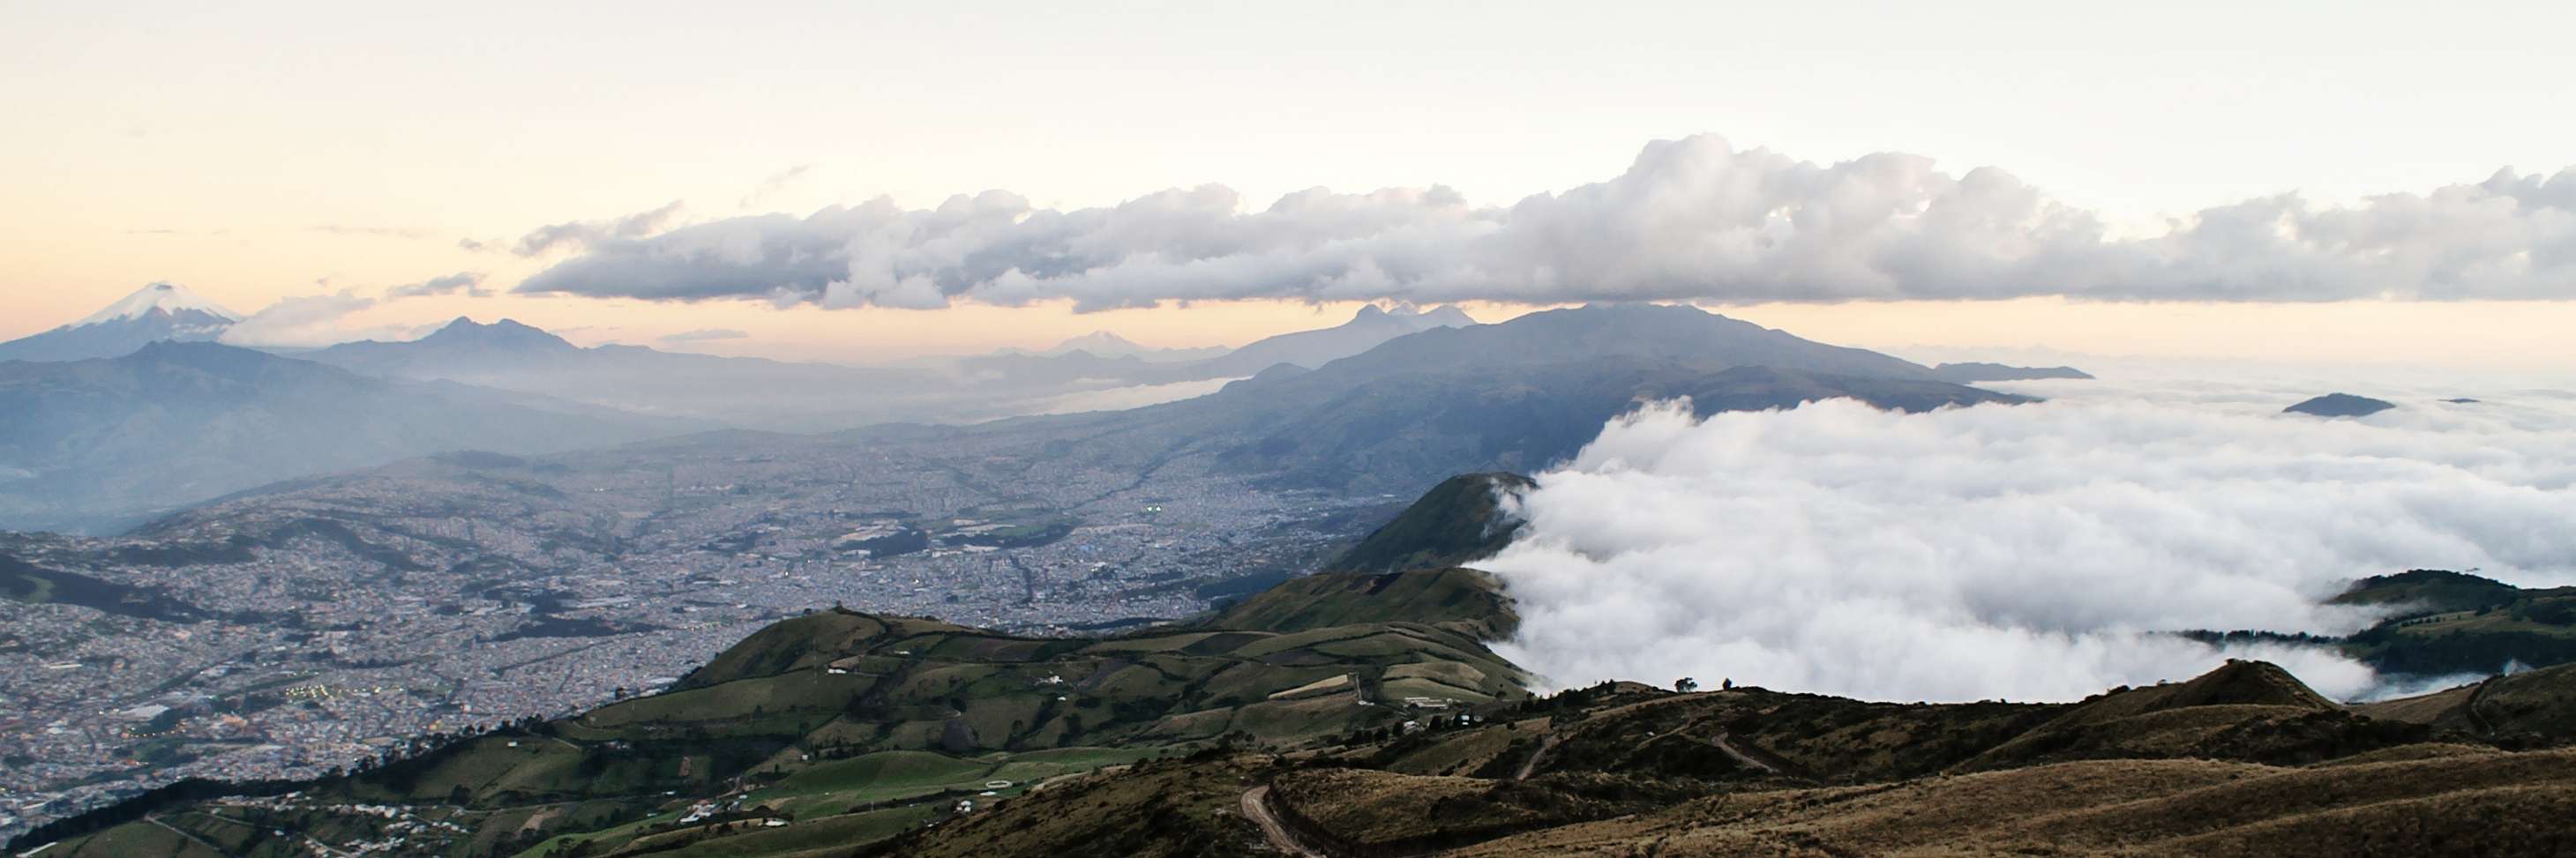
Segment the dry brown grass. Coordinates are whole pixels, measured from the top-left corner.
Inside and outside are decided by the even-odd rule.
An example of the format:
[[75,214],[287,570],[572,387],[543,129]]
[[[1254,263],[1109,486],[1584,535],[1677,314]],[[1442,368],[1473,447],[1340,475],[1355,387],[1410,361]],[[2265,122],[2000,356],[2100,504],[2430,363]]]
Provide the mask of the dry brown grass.
[[1358,769],[1324,769],[1287,774],[1274,782],[1274,797],[1323,828],[1356,843],[1381,844],[1427,837],[1449,831],[1476,830],[1545,820],[1543,814],[1486,798],[1498,782],[1474,778],[1414,776]]
[[1460,856],[1606,855],[1652,853],[1664,856],[1725,855],[2282,855],[2565,854],[2576,842],[2576,750],[2493,755],[2455,754],[2422,759],[2294,768],[2195,760],[2078,762],[1881,785],[1714,796],[1657,813],[1568,826],[1491,841],[1451,853]]
[[1476,729],[1452,731],[1439,735],[1424,747],[1385,762],[1383,768],[1396,773],[1420,775],[1460,775],[1476,773],[1493,765],[1497,758],[1510,755],[1514,764],[1535,749],[1545,732],[1549,719],[1535,718],[1503,724],[1491,724]]
[[2352,712],[2374,718],[2429,725],[2441,722],[2448,718],[2458,718],[2459,710],[2476,690],[2474,684],[2418,696],[2357,705],[2350,708]]
[[1003,801],[964,817],[947,820],[928,830],[857,851],[859,855],[916,858],[995,858],[999,856],[1058,856],[1068,858],[1182,858],[1188,856],[1261,854],[1265,849],[1259,830],[1239,813],[1240,796],[1268,773],[1258,758],[1181,763],[1147,763],[1116,774],[1101,774]]

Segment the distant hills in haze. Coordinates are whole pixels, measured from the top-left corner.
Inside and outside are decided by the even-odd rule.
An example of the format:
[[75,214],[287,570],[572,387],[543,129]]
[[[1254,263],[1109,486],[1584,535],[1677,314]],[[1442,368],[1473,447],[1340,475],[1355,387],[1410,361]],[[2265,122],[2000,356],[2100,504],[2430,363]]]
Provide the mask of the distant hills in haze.
[[[241,317],[179,286],[155,283],[81,320],[0,347],[0,529],[108,529],[187,504],[291,478],[369,467],[429,453],[475,449],[519,454],[558,451],[727,426],[808,431],[894,422],[960,422],[1029,413],[1083,391],[1231,378],[1224,350],[1152,350],[1106,333],[1077,338],[1043,354],[993,356],[937,366],[868,368],[668,352],[631,345],[581,346],[515,319],[484,323],[461,317],[416,340],[362,341],[282,355],[215,344]],[[1343,326],[1264,340],[1247,347],[1251,354],[1317,365],[1428,326],[1473,322],[1454,310],[1420,314],[1371,307]]]
[[706,428],[708,424],[646,417],[602,408],[455,384],[388,381],[310,362],[212,343],[158,342],[121,357],[58,362],[0,362],[0,490],[0,529],[102,529],[194,502],[290,478],[364,467],[450,449],[544,452],[605,445]]
[[1289,364],[1312,369],[1342,358],[1360,354],[1399,336],[1437,329],[1470,327],[1479,323],[1454,306],[1417,313],[1407,307],[1388,310],[1371,305],[1362,307],[1351,320],[1332,328],[1284,334],[1257,341],[1202,364],[1202,378],[1247,377],[1277,364]]
[[1984,382],[2053,379],[2092,380],[2094,376],[2072,367],[2064,366],[2041,368],[2012,366],[1985,362],[1964,362],[1960,363],[1944,363],[1932,368],[1933,375],[1942,380],[1965,384]]
[[302,356],[370,375],[417,380],[446,380],[570,399],[642,413],[718,420],[742,427],[786,431],[818,431],[889,422],[964,422],[1048,411],[1044,404],[1085,391],[1246,377],[1280,363],[1311,367],[1359,353],[1395,337],[1436,327],[1475,323],[1453,307],[1421,313],[1370,306],[1339,327],[1277,335],[1232,351],[1151,349],[1101,331],[1038,353],[1010,352],[884,367],[861,367],[668,352],[624,344],[582,348],[547,332],[507,319],[485,325],[463,317],[416,341],[345,343]]
[[[726,426],[794,432],[886,424],[933,424],[910,432],[1117,438],[1121,443],[1064,446],[1063,455],[1118,457],[1101,468],[1150,468],[1175,457],[1198,457],[1269,487],[1412,495],[1457,472],[1539,470],[1577,451],[1610,418],[1646,400],[1687,397],[1699,413],[1775,408],[1840,396],[1907,411],[2024,399],[1950,382],[1933,369],[1868,350],[1829,345],[1685,306],[1601,305],[1533,313],[1487,326],[1450,307],[1423,312],[1365,307],[1341,326],[1268,338],[1210,358],[1142,354],[1111,335],[1084,338],[1055,352],[966,358],[947,365],[867,368],[669,352],[627,344],[584,347],[513,319],[487,323],[460,318],[415,341],[346,343],[287,357],[210,344],[161,343],[113,358],[0,364],[0,394],[11,407],[0,421],[0,527],[91,527],[288,478],[378,465],[406,457],[467,448],[529,454]],[[1189,398],[1133,409],[963,425],[1054,408],[1073,395],[1159,386]],[[152,289],[100,315],[112,326],[206,310],[176,288]]]
[[1035,352],[1008,348],[997,351],[999,355],[1032,355],[1040,357],[1063,357],[1077,352],[1103,358],[1136,358],[1149,362],[1175,362],[1210,359],[1228,353],[1232,349],[1222,346],[1195,348],[1158,348],[1141,345],[1112,332],[1103,330],[1068,339],[1051,348]]

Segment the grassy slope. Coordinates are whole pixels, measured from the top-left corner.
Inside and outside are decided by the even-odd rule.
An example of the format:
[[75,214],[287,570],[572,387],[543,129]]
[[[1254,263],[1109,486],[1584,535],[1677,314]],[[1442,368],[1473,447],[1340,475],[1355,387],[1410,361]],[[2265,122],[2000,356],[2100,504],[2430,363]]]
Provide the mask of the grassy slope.
[[2396,612],[2389,620],[2344,640],[2345,653],[2384,671],[2428,675],[2499,671],[2510,661],[2540,667],[2576,661],[2576,588],[2524,589],[2478,576],[2438,570],[2417,570],[2363,579],[2332,601],[2339,604],[2381,607]]
[[1501,495],[1528,490],[1535,484],[1526,476],[1499,472],[1460,475],[1443,481],[1326,567],[1326,571],[1371,574],[1441,568],[1467,564],[1493,555],[1507,545],[1518,529],[1501,508]]
[[[313,786],[286,824],[355,839],[384,828],[345,809],[353,802],[448,808],[467,831],[438,837],[444,854],[591,849],[712,850],[757,828],[762,842],[804,842],[751,821],[733,829],[677,825],[692,799],[707,798],[796,819],[787,829],[900,807],[944,809],[959,797],[980,797],[990,781],[1011,781],[1004,797],[1043,781],[1231,740],[1296,745],[1401,720],[1400,709],[1367,704],[1391,693],[1479,702],[1523,698],[1522,673],[1484,648],[1476,633],[1461,627],[1360,620],[1451,605],[1493,605],[1480,572],[1412,576],[1361,596],[1385,602],[1374,614],[1333,594],[1298,591],[1321,607],[1282,606],[1280,628],[1253,620],[1222,629],[1157,629],[1109,639],[1030,639],[912,618],[821,612],[773,624],[708,662],[670,692],[613,703],[579,716],[468,740],[378,773]],[[89,842],[153,836],[138,822],[89,838]],[[904,829],[852,821],[832,822],[875,837]],[[1349,677],[1329,688],[1306,688],[1332,677]],[[1349,625],[1317,626],[1331,616],[1352,621]]]
[[[2242,662],[2189,682],[2114,691],[2080,704],[1897,705],[1746,689],[1679,695],[1623,686],[1494,710],[1494,722],[1273,758],[1226,757],[1153,763],[1125,776],[1084,778],[893,843],[881,854],[1040,855],[1097,843],[1140,854],[1244,854],[1206,851],[1210,837],[1246,835],[1225,799],[1268,784],[1275,814],[1303,819],[1309,839],[1348,854],[1563,855],[2163,854],[2168,855],[2558,854],[2576,844],[2576,750],[2509,752],[2478,744],[2398,738],[2330,750],[2332,760],[2285,765],[2253,761],[2315,738],[2315,723],[2364,724],[2268,665]],[[1989,754],[1998,747],[2075,730],[2106,740],[2096,745]],[[2514,699],[2546,699],[2558,683],[2527,678]],[[1777,770],[1749,766],[1717,749],[1720,741]],[[2085,758],[2046,761],[2072,748]],[[1963,772],[1972,758],[1994,769]]]
[[1492,575],[1472,569],[1448,568],[1381,574],[1319,574],[1293,579],[1229,608],[1204,623],[1214,628],[1296,631],[1396,622],[1437,625],[1460,633],[1471,642],[1508,636],[1518,618]]

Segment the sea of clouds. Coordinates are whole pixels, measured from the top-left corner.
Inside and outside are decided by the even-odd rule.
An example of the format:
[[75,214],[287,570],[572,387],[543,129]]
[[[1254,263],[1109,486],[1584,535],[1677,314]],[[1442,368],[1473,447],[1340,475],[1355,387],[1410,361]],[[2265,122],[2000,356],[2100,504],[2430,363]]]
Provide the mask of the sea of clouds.
[[2246,383],[2169,382],[2031,382],[2015,389],[2050,397],[2040,404],[1899,414],[1843,400],[1694,420],[1684,408],[1650,407],[1610,423],[1595,442],[1516,502],[1529,524],[1520,541],[1487,563],[1518,601],[1524,625],[1499,651],[1561,688],[1611,678],[1666,682],[1682,677],[1887,700],[2072,700],[2111,686],[2187,678],[2235,656],[2275,660],[2330,697],[2384,696],[2400,689],[2362,665],[2320,650],[2272,646],[2219,649],[2160,632],[2191,629],[2350,633],[2376,620],[2369,612],[2321,605],[2355,578],[2419,568],[2467,569],[2524,586],[2576,583],[2576,395],[2545,389],[2474,394],[2479,403],[2445,403],[2457,390],[2368,390],[2401,406],[2368,418],[2328,420],[2279,412],[2308,394]]

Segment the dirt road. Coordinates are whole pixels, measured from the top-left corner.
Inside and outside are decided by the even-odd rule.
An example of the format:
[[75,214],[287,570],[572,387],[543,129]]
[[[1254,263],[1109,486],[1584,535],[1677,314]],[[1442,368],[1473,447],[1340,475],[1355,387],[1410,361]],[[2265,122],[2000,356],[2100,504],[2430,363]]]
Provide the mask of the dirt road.
[[1241,801],[1243,814],[1257,824],[1270,844],[1282,853],[1303,858],[1330,858],[1324,852],[1310,848],[1297,841],[1276,818],[1267,806],[1268,785],[1254,787],[1243,794]]

